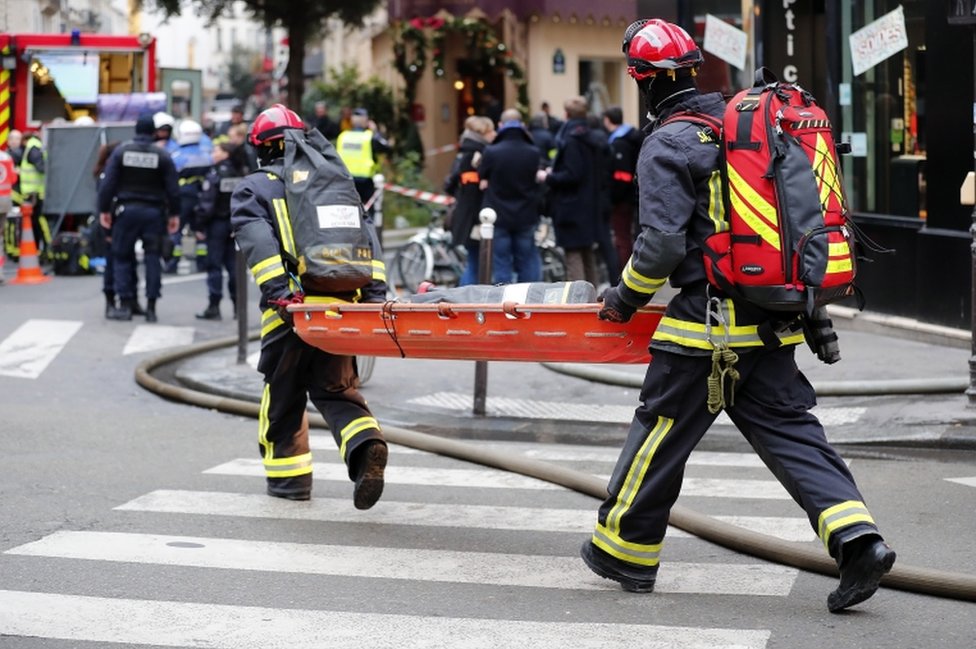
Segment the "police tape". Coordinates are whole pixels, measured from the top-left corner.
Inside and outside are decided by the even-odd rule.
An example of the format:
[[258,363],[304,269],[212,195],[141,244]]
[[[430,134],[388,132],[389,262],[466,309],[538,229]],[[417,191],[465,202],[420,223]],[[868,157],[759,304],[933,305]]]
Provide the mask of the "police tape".
[[442,205],[451,205],[456,201],[453,197],[428,191],[409,188],[389,183],[384,183],[384,189],[416,200]]

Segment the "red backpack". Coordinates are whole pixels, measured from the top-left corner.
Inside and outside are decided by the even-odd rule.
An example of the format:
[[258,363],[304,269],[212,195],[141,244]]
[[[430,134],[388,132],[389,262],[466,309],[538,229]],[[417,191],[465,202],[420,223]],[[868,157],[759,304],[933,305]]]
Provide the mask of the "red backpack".
[[811,95],[796,84],[779,82],[764,68],[757,71],[755,85],[736,94],[728,104],[722,122],[709,115],[686,112],[674,114],[664,122],[689,121],[712,129],[719,137],[724,157],[722,170],[727,227],[708,237],[703,248],[706,273],[710,283],[730,296],[739,297],[768,310],[812,313],[814,308],[855,294],[854,280],[856,273],[854,226],[849,220],[837,156],[837,149],[827,115]]

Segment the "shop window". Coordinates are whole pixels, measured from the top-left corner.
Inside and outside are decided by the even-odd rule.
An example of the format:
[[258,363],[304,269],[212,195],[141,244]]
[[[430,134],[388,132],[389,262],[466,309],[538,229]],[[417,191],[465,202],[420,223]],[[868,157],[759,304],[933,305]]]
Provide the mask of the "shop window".
[[926,130],[925,98],[926,88],[925,2],[920,0],[876,0],[872,2],[845,3],[843,43],[848,43],[848,35],[902,5],[909,47],[859,75],[854,77],[848,53],[845,57],[843,74],[850,91],[849,102],[842,99],[840,136],[852,143],[853,153],[843,159],[849,204],[853,211],[925,218],[927,213],[925,192]]

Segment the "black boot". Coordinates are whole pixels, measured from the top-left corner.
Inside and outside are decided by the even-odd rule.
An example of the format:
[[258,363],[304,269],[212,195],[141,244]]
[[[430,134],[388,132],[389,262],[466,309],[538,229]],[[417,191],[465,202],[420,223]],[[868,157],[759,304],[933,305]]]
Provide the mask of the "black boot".
[[220,320],[222,319],[219,307],[220,298],[210,298],[208,307],[202,313],[197,313],[195,317],[198,319],[207,320]]
[[156,299],[149,299],[147,302],[147,306],[145,314],[146,322],[153,323],[157,322],[157,316],[155,311],[156,303]]
[[117,307],[116,296],[114,292],[108,291],[104,292],[106,302],[105,309],[105,317],[108,318],[111,311]]
[[132,305],[132,310],[133,316],[145,316],[146,312],[139,303],[138,299],[134,299]]
[[133,299],[122,299],[118,307],[113,306],[107,311],[106,318],[114,320],[125,321],[130,321],[132,318],[132,305],[135,300]]

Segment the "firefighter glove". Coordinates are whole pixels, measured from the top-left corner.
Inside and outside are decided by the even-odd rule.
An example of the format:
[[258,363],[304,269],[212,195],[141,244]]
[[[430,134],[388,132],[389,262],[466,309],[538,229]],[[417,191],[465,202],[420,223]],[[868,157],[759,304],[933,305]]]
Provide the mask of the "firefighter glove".
[[827,364],[833,364],[840,360],[838,337],[832,326],[832,322],[828,315],[825,307],[817,307],[812,313],[803,315],[802,320],[805,340],[818,359]]
[[603,305],[597,316],[602,320],[617,323],[625,323],[630,321],[637,309],[624,301],[619,295],[619,291],[614,287],[609,287],[597,298]]

